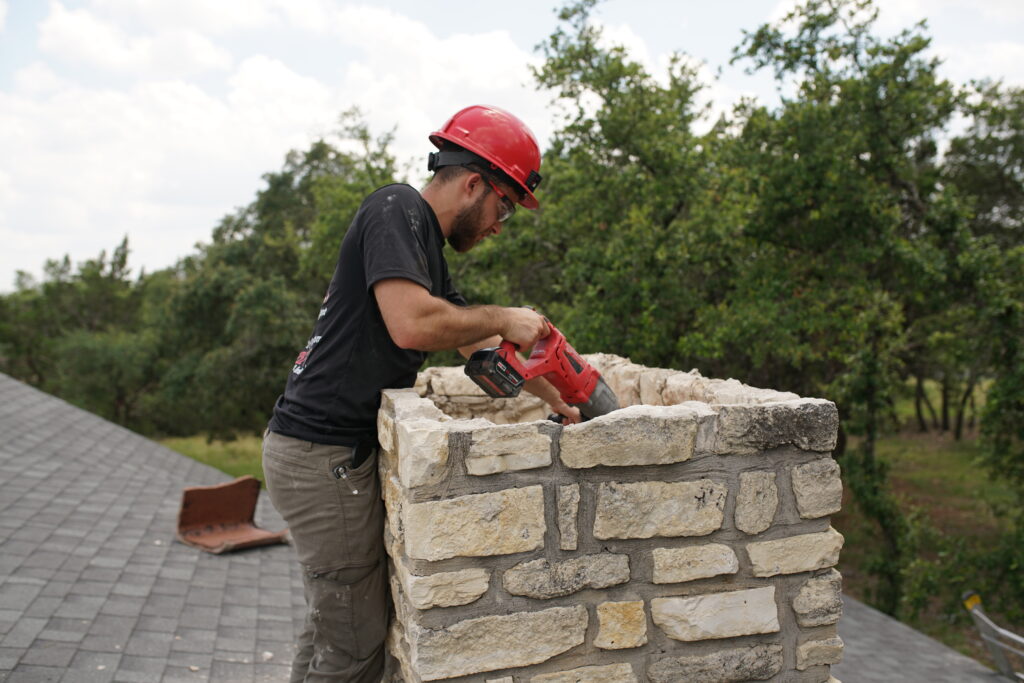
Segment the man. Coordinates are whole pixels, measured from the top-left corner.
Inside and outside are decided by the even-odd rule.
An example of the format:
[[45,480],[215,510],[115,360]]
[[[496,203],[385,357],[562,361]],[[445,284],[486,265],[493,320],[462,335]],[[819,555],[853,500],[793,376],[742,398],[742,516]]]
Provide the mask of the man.
[[[263,465],[271,500],[289,525],[304,578],[307,617],[292,671],[291,681],[377,682],[382,678],[388,613],[386,559],[383,544],[384,513],[377,474],[376,416],[382,388],[411,387],[428,351],[458,348],[464,355],[506,339],[525,349],[549,333],[544,319],[531,309],[468,305],[452,284],[443,253],[445,239],[456,251],[465,252],[490,235],[498,235],[518,204],[531,209],[538,207],[533,193],[541,179],[539,147],[527,127],[513,115],[493,107],[472,106],[457,113],[429,139],[440,151],[431,154],[428,167],[436,173],[421,193],[407,185],[389,185],[374,192],[362,203],[342,243],[336,268],[310,341],[296,360],[283,395],[277,400],[264,442]],[[550,383],[535,379],[526,386],[572,422],[579,421],[579,411],[565,404]]]

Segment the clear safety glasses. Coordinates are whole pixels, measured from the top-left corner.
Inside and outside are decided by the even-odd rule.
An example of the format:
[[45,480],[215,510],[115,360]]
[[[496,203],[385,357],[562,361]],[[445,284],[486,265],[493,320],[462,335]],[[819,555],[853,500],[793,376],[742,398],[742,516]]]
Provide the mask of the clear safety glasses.
[[485,178],[493,190],[500,197],[500,206],[497,221],[503,223],[509,220],[514,214],[516,210],[516,206],[514,202],[510,200],[508,196],[498,188],[496,184],[489,179]]

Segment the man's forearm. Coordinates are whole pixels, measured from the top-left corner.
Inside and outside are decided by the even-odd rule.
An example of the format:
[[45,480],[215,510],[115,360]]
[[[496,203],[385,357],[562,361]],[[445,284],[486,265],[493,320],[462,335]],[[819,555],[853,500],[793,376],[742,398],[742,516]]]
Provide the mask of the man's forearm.
[[495,306],[458,307],[441,298],[433,296],[422,286],[405,279],[388,279],[374,283],[374,292],[380,311],[392,339],[399,347],[427,351],[461,348],[474,345],[495,336],[500,336],[522,346],[530,346],[547,333],[547,323],[534,311],[523,308],[507,308]]
[[418,321],[412,322],[416,329],[411,332],[408,347],[424,351],[436,351],[452,349],[475,349],[484,346],[483,342],[493,338],[500,339],[499,333],[503,326],[503,308],[496,306],[486,305],[482,306],[460,307],[439,300],[442,306],[431,314],[422,316]]

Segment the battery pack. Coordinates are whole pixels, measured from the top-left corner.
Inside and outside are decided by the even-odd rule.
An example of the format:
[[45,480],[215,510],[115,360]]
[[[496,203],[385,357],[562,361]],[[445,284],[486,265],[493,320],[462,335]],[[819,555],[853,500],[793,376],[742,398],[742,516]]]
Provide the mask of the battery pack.
[[489,396],[493,398],[512,398],[518,396],[522,389],[525,379],[501,354],[499,346],[476,350],[468,360],[465,367],[465,373]]

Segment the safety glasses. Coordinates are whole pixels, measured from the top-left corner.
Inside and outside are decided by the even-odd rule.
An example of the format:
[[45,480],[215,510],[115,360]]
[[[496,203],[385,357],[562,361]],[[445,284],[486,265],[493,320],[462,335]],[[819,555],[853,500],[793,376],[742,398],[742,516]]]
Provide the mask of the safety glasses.
[[496,221],[503,223],[509,220],[514,214],[516,210],[515,203],[509,199],[507,195],[499,189],[495,183],[488,178],[485,178],[495,193],[499,196],[500,200],[499,214]]

